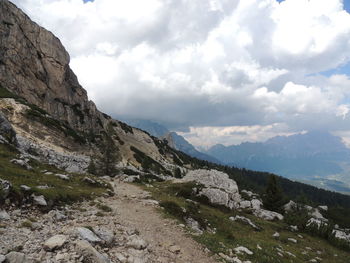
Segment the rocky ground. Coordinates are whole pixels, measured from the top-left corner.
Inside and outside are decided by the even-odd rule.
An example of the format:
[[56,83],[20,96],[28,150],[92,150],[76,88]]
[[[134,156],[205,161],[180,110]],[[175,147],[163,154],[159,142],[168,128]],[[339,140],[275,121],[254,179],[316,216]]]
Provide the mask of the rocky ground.
[[133,262],[137,263],[148,262],[217,262],[207,251],[186,234],[185,230],[172,219],[165,218],[156,210],[158,206],[157,201],[151,199],[148,193],[133,185],[113,180],[116,195],[112,197],[104,197],[94,201],[88,201],[70,206],[44,214],[30,207],[21,209],[10,209],[0,214],[0,262]]

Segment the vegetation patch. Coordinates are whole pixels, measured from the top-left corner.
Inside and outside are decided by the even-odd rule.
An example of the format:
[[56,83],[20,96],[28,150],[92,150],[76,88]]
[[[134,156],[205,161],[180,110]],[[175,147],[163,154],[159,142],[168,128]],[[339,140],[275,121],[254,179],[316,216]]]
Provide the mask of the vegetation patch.
[[[299,237],[297,232],[287,231],[289,224],[282,221],[269,222],[255,217],[248,213],[228,210],[221,210],[206,204],[189,201],[187,199],[194,200],[191,190],[194,185],[187,184],[174,184],[167,182],[154,183],[152,188],[147,188],[147,190],[152,192],[153,198],[159,201],[165,215],[176,219],[185,224],[184,218],[189,216],[197,221],[204,231],[202,235],[193,235],[193,238],[205,246],[214,253],[223,253],[229,256],[229,251],[239,246],[244,246],[253,252],[253,255],[237,254],[241,261],[249,260],[252,262],[267,263],[276,262],[285,263],[293,262],[297,263],[308,262],[312,259],[318,257],[322,258],[322,262],[338,262],[343,263],[348,262],[349,252],[333,246],[327,240],[309,233],[302,233],[303,238]],[[239,222],[231,221],[229,217],[239,215],[249,218],[256,224],[262,227],[263,230],[258,232],[249,226]],[[287,239],[292,237],[298,241],[295,245]],[[276,232],[279,232],[281,237],[277,238],[271,236]],[[281,249],[283,251],[282,258],[278,253]],[[180,191],[181,187],[185,190]]]
[[[72,174],[69,181],[63,180],[54,175],[55,174],[66,174],[66,172],[49,165],[36,161],[30,162],[34,170],[27,170],[20,166],[11,163],[10,160],[17,158],[18,153],[14,148],[0,143],[0,179],[9,181],[12,185],[12,189],[9,197],[19,204],[30,200],[30,196],[33,192],[37,195],[43,195],[48,202],[53,205],[59,205],[63,203],[67,203],[89,199],[99,196],[106,192],[109,187],[111,186],[103,184],[93,185],[89,184],[83,180],[86,175]],[[25,185],[31,188],[30,192],[22,190],[21,185]],[[38,188],[38,186],[48,186],[47,189]],[[45,174],[46,171],[50,171],[52,174]],[[92,177],[93,180],[99,180],[96,178]],[[0,203],[4,201],[0,199]]]

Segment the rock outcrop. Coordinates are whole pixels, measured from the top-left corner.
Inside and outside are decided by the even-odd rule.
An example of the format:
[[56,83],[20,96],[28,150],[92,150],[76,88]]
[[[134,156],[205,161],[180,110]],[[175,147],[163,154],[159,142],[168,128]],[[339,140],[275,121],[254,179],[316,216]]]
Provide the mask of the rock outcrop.
[[1,16],[0,31],[1,48],[0,57],[0,80],[1,86],[10,90],[19,96],[24,98],[30,103],[38,106],[43,109],[56,118],[67,121],[71,126],[78,129],[93,130],[100,130],[103,128],[98,123],[103,123],[105,119],[100,112],[98,112],[93,102],[89,101],[86,92],[79,84],[77,78],[70,68],[69,63],[70,59],[69,55],[58,38],[50,32],[31,21],[30,18],[9,1],[5,0],[0,0],[0,12]]
[[200,169],[198,170],[189,171],[183,179],[182,177],[182,181],[187,182],[194,181],[204,186],[199,193],[199,194],[207,197],[211,203],[225,206],[231,209],[238,208],[238,204],[241,200],[241,199],[236,182],[234,180],[230,179],[228,175],[220,171]]

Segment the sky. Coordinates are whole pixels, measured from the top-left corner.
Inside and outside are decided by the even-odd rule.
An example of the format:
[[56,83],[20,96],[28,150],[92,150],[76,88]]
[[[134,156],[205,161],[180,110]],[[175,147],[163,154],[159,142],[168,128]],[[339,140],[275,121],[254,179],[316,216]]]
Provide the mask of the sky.
[[207,147],[219,143],[227,145],[236,144],[246,141],[262,141],[277,135],[286,135],[313,130],[326,130],[343,137],[350,144],[350,0],[217,0],[68,0],[12,0],[35,21],[59,37],[71,56],[70,65],[77,75],[80,82],[99,109],[115,117],[147,119],[166,124],[169,128],[177,131],[197,147]]

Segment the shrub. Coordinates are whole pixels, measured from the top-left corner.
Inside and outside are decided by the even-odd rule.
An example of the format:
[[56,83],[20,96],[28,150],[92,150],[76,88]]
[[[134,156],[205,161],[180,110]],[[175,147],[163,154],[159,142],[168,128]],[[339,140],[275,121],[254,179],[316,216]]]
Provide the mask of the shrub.
[[167,213],[181,219],[183,219],[183,218],[185,214],[182,208],[176,203],[172,201],[162,201],[161,203],[160,201],[160,206],[164,208]]

